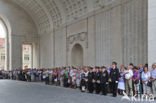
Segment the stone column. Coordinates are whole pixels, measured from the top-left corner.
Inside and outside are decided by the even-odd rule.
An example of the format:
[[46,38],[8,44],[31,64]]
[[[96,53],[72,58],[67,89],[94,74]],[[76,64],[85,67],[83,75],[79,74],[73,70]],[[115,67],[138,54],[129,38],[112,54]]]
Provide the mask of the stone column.
[[122,4],[122,24],[123,42],[123,61],[124,65],[128,65],[130,63],[134,63],[134,65],[144,64],[147,63],[147,0],[129,0],[129,1]]
[[156,10],[156,0],[148,0],[148,59],[149,67],[151,67],[152,63],[156,62],[156,12],[155,14]]
[[103,65],[107,66],[111,64],[112,60],[112,44],[111,46],[112,42],[111,44],[112,40],[112,31],[111,27],[112,23],[111,25],[112,21],[112,9],[110,9],[108,10],[96,15],[95,18],[95,32],[96,34],[95,39],[96,59],[96,65],[99,66],[103,66]]

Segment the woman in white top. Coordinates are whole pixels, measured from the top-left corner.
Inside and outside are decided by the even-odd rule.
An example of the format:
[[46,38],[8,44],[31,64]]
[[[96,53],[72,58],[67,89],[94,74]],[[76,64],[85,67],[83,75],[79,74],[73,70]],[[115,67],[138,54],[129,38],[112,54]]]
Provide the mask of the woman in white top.
[[118,90],[120,95],[123,95],[123,91],[125,91],[125,83],[124,76],[125,72],[124,74],[125,67],[123,66],[121,66],[120,73],[120,77],[119,75],[120,79],[119,77]]
[[142,73],[142,77],[141,75],[143,84],[144,95],[145,94],[149,95],[151,92],[151,87],[150,87],[147,85],[150,79],[150,72],[148,71],[148,67],[146,67],[148,66],[144,67],[144,71]]

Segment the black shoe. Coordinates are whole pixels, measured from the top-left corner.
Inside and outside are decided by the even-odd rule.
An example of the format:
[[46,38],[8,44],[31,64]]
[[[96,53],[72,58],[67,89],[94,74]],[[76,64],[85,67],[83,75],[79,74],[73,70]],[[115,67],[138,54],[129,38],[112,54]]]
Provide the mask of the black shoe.
[[108,94],[104,93],[102,94],[105,96]]
[[113,97],[117,97],[117,95],[113,95]]

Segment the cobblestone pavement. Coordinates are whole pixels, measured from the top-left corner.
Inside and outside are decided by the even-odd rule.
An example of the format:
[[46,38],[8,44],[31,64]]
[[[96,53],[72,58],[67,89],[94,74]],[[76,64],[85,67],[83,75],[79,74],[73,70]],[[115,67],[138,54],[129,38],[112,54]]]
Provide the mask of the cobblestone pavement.
[[[0,80],[0,103],[134,103],[127,100],[121,100],[121,98],[123,97],[119,96],[115,98],[110,95],[112,94],[108,94],[108,96],[99,95],[95,94],[83,93],[78,90],[67,88],[52,86],[47,86],[42,83],[33,83],[17,81],[5,80]],[[150,102],[146,102],[144,103],[148,103]],[[137,102],[135,103],[140,103],[138,102]]]

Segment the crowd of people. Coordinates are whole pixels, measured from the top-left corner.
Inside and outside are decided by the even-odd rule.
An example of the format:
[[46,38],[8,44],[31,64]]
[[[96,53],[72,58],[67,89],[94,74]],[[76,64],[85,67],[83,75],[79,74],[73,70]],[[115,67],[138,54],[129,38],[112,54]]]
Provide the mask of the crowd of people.
[[65,67],[49,69],[34,69],[16,70],[8,71],[0,70],[0,79],[8,79],[25,81],[30,82],[45,82],[46,85],[53,85],[71,88],[81,88],[79,89],[83,92],[95,93],[98,94],[102,93],[103,95],[107,95],[107,93],[112,93],[115,98],[117,94],[122,95],[125,91],[127,95],[136,95],[145,94],[149,96],[152,94],[156,97],[156,63],[153,64],[152,67],[151,71],[148,70],[148,64],[143,65],[135,66],[131,63],[126,67],[122,65],[119,70],[117,67],[117,63],[113,61],[112,66],[104,67],[81,67],[77,68],[73,67]]

